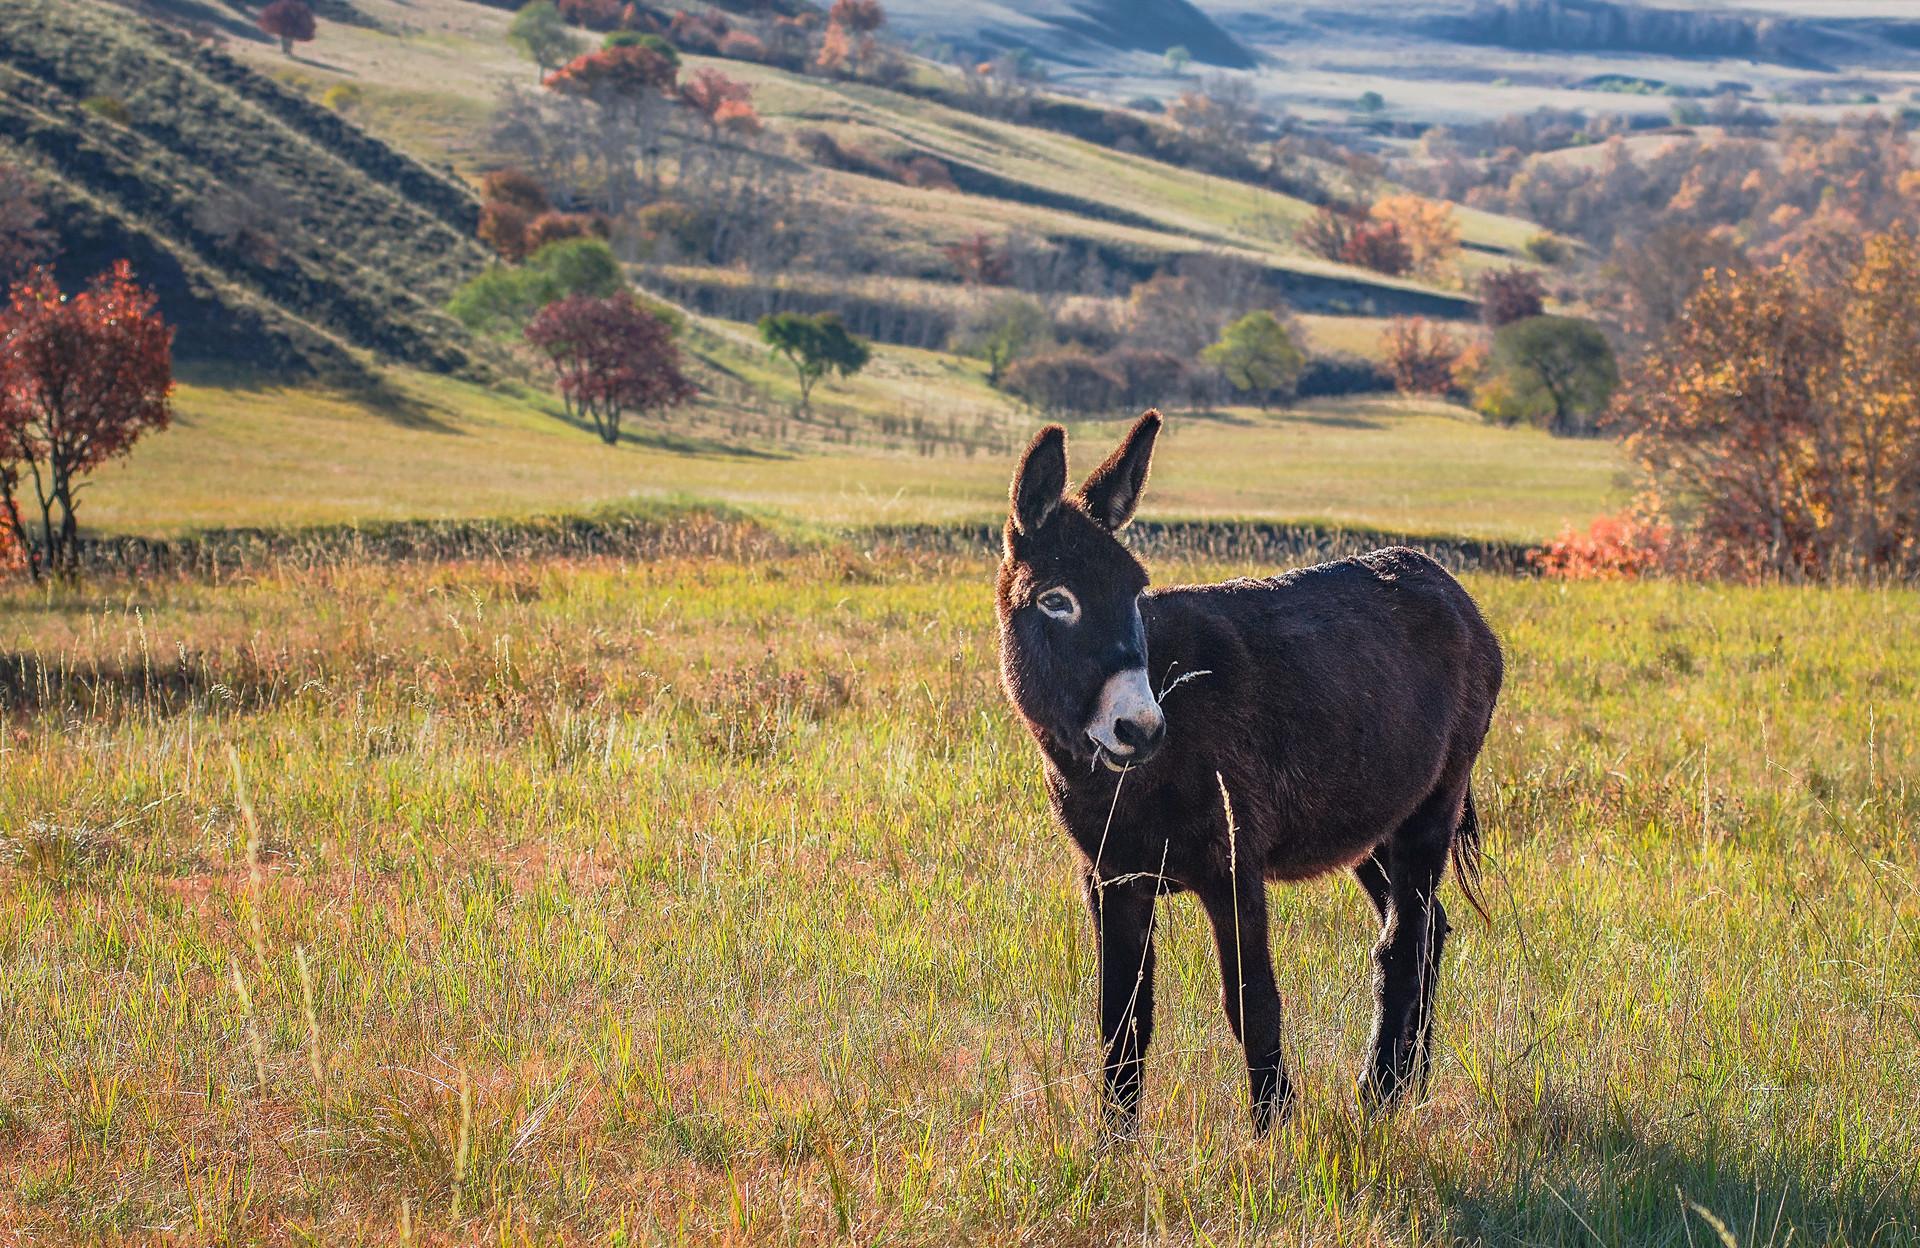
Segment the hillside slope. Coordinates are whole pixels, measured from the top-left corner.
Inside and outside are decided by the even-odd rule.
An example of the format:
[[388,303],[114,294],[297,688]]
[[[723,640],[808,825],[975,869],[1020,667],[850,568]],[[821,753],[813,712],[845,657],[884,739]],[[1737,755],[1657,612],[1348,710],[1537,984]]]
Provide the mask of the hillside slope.
[[61,242],[60,275],[71,285],[125,255],[160,295],[163,309],[179,328],[177,351],[183,360],[246,363],[285,372],[340,367],[355,349],[437,371],[472,368],[464,331],[438,308],[448,290],[484,265],[486,255],[472,237],[477,212],[468,190],[218,51],[195,43],[173,29],[88,0],[51,5],[31,0],[0,0],[0,158],[20,162],[42,183]]

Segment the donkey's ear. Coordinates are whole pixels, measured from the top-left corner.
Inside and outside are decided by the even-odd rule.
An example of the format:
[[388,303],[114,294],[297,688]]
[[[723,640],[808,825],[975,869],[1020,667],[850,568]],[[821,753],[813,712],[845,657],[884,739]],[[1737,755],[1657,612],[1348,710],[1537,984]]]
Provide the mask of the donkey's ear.
[[1063,500],[1067,482],[1067,469],[1064,428],[1050,424],[1038,433],[1025,453],[1013,479],[1010,492],[1011,517],[1016,528],[1023,534],[1032,534],[1050,517]]
[[1117,531],[1132,519],[1147,481],[1154,444],[1163,420],[1157,409],[1151,409],[1142,415],[1119,446],[1087,479],[1081,488],[1081,497],[1089,514],[1107,529]]

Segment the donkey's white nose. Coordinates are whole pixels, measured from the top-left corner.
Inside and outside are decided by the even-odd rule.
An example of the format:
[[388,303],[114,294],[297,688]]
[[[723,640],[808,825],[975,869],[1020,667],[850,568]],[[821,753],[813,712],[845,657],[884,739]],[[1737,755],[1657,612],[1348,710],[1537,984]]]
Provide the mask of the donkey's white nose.
[[1145,667],[1124,670],[1110,677],[1103,685],[1087,730],[1088,737],[1101,748],[1109,759],[1125,762],[1143,761],[1157,749],[1165,734],[1164,715],[1152,692]]

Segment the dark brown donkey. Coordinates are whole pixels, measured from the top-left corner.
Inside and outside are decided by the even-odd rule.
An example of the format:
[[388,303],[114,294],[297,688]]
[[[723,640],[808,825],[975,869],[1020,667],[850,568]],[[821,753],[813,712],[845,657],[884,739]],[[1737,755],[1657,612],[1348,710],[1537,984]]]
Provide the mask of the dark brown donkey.
[[1257,1129],[1285,1115],[1292,1094],[1280,1053],[1281,1009],[1269,952],[1265,880],[1299,880],[1340,869],[1353,870],[1383,924],[1374,952],[1376,1008],[1369,1060],[1359,1079],[1363,1098],[1379,1107],[1425,1085],[1438,963],[1449,925],[1436,891],[1450,857],[1467,890],[1477,874],[1478,827],[1469,780],[1503,679],[1498,641],[1462,585],[1428,557],[1400,547],[1272,577],[1149,591],[1147,572],[1114,535],[1134,516],[1162,418],[1150,410],[1074,495],[1069,495],[1064,430],[1051,425],[1034,438],[1013,481],[997,590],[1003,682],[1010,699],[1041,747],[1052,809],[1088,858],[1087,889],[1098,940],[1107,1126],[1124,1135],[1136,1128],[1143,1061],[1152,1033],[1155,897],[1191,889],[1205,908],[1215,933],[1227,1019],[1245,1051]]

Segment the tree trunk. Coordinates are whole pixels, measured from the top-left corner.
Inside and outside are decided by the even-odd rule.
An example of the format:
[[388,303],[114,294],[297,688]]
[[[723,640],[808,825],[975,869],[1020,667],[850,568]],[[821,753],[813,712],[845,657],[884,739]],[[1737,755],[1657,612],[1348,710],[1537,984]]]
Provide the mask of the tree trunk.
[[293,49],[293,41],[291,37],[282,35],[280,40],[283,53],[284,56],[291,57]]

